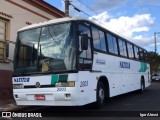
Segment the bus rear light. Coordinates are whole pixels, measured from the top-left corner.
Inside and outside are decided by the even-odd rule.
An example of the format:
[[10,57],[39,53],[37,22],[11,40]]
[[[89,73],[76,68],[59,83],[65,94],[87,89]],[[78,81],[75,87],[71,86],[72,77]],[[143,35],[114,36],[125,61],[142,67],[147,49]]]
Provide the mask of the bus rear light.
[[24,88],[23,84],[13,84],[13,89],[23,89]]
[[71,81],[67,82],[59,82],[55,84],[55,87],[74,87],[75,86],[75,82],[74,81]]

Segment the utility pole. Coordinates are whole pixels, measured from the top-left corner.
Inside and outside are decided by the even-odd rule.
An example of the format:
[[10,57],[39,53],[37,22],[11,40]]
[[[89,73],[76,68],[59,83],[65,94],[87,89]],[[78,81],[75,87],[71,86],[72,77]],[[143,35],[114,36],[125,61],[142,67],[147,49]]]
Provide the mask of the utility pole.
[[154,32],[154,37],[155,49],[155,54],[157,50],[156,39],[156,32]]
[[69,7],[70,3],[69,0],[65,0],[65,17],[69,17]]
[[154,37],[155,49],[155,54],[157,51],[157,34],[159,34],[160,36],[160,32],[154,32]]

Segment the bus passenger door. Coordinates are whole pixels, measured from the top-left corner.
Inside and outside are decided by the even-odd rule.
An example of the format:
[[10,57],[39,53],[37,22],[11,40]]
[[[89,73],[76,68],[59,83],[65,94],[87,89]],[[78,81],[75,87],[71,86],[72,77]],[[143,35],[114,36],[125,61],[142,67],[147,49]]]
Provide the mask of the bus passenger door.
[[[79,69],[82,70],[91,70],[92,68],[92,61],[91,46],[91,38],[90,25],[84,23],[80,23],[79,26],[79,34],[78,32],[79,36]],[[82,37],[85,33],[87,36],[88,45],[88,49],[86,50],[82,49]]]

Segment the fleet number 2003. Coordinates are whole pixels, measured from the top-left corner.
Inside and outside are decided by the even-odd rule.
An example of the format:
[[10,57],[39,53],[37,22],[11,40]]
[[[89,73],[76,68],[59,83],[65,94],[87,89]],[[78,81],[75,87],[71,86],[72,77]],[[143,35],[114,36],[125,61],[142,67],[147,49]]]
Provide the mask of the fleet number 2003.
[[80,87],[84,87],[88,86],[88,81],[81,81],[80,83]]

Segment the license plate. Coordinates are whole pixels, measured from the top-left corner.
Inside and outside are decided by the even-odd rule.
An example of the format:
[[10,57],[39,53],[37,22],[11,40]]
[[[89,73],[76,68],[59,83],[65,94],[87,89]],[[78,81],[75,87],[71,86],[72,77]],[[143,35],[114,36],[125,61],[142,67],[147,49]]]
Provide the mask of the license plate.
[[45,95],[38,95],[40,94],[34,96],[35,101],[36,100],[45,100]]

